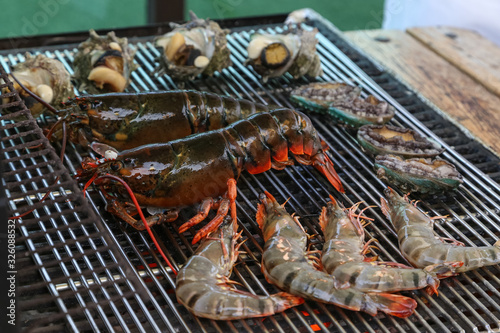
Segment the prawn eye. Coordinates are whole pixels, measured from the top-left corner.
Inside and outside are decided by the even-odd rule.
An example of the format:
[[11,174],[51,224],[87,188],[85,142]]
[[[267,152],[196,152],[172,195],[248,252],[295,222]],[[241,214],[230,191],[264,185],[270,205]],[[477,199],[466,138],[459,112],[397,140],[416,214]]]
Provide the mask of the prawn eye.
[[110,167],[112,171],[117,171],[121,169],[123,165],[122,164],[121,162],[114,162],[112,163],[111,163]]

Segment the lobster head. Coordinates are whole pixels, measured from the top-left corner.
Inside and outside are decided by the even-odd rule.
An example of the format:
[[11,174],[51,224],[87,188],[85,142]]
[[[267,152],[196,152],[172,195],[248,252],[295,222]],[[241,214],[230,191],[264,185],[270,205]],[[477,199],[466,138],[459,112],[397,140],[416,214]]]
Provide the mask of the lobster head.
[[103,175],[108,174],[113,174],[122,168],[123,162],[118,159],[119,153],[116,149],[103,143],[94,142],[89,145],[91,149],[102,157],[101,159],[96,159],[89,157],[84,158],[81,164],[81,169],[77,170],[74,178],[79,181],[83,181]]

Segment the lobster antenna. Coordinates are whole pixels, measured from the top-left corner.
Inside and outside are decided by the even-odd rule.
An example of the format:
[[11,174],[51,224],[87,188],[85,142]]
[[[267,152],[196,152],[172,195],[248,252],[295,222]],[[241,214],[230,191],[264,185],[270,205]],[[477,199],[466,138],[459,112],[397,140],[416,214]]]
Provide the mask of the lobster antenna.
[[26,92],[32,97],[43,105],[55,114],[59,113],[58,112],[54,107],[42,99],[37,95],[24,86],[13,74],[14,73],[10,73],[10,75],[22,89]]

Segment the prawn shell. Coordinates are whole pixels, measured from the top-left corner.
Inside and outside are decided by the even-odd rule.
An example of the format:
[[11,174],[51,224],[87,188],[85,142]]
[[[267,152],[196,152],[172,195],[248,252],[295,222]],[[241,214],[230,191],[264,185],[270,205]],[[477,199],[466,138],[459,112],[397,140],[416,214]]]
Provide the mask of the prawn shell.
[[365,152],[372,156],[392,154],[406,158],[425,157],[433,157],[442,153],[444,149],[437,143],[422,136],[416,132],[407,128],[403,128],[387,125],[370,125],[361,126],[357,133],[357,141]]
[[[463,182],[461,174],[456,170],[455,166],[448,162],[438,158],[434,160],[416,158],[407,160],[395,155],[378,155],[375,160],[374,167],[378,178],[397,187],[404,192],[417,192],[425,194],[431,194],[455,189]],[[440,175],[438,171],[434,171],[443,166],[444,174]]]

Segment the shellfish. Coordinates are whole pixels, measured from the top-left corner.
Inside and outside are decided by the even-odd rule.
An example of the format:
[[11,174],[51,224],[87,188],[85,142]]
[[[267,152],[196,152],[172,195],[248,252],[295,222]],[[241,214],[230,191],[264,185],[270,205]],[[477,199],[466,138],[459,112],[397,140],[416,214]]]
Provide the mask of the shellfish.
[[256,33],[251,36],[251,40],[247,47],[248,58],[246,63],[251,65],[262,77],[262,81],[266,82],[269,78],[281,76],[288,71],[295,79],[307,75],[313,77],[322,75],[320,59],[316,51],[317,40],[315,36],[318,31],[317,29],[310,31],[299,29],[293,29],[284,34],[264,34]]
[[130,83],[130,74],[139,66],[133,63],[133,59],[136,51],[129,46],[127,38],[117,38],[113,30],[101,38],[94,30],[89,30],[90,38],[80,44],[74,59],[75,72],[74,76],[80,83],[79,90],[85,90],[89,93],[95,94],[105,92],[123,92]]
[[[16,64],[13,68],[12,73],[24,86],[37,95],[44,101],[56,106],[61,106],[64,101],[75,96],[70,75],[60,61],[41,54],[36,56],[26,53],[24,62]],[[14,88],[17,90],[34,117],[38,116],[46,109],[43,105],[32,97],[14,81]],[[3,98],[3,104],[9,103],[9,98]],[[7,87],[3,89],[4,94],[10,90]]]
[[202,73],[210,76],[217,72],[231,65],[230,55],[230,51],[227,46],[227,40],[226,35],[229,31],[221,28],[215,21],[200,19],[191,11],[191,21],[181,25],[173,24],[174,28],[171,32],[155,39],[155,46],[161,50],[161,54],[159,58],[160,66],[157,72],[160,74],[167,74],[174,78],[182,80],[190,80]]
[[444,149],[437,143],[429,139],[410,129],[386,125],[365,125],[360,127],[357,133],[357,141],[364,151],[373,156],[391,154],[400,156],[405,158],[424,157],[433,157],[442,153]]
[[445,191],[457,188],[463,181],[461,174],[456,169],[454,165],[442,159],[438,158],[432,161],[429,159],[420,158],[404,159],[395,155],[380,155],[376,157],[374,167],[378,178],[396,186],[404,192],[436,193],[441,191]]
[[360,97],[361,89],[344,83],[330,82],[320,83],[316,82],[294,89],[289,96],[292,101],[309,110],[326,113],[333,117],[337,121],[357,128],[366,124],[383,124],[392,119],[395,113],[394,108],[385,101],[380,100],[372,95],[370,95],[364,99]]

